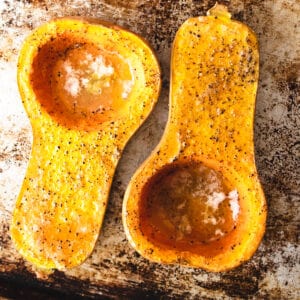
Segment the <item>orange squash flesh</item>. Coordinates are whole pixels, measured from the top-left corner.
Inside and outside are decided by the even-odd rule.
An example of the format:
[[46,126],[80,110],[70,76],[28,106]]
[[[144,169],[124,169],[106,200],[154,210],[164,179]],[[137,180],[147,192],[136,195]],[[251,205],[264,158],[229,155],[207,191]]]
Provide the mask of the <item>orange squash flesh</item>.
[[257,174],[254,157],[253,130],[255,103],[259,71],[259,57],[257,41],[254,33],[245,25],[232,19],[225,6],[217,5],[208,12],[208,16],[188,19],[178,30],[173,45],[171,65],[170,109],[168,122],[163,136],[158,146],[137,171],[130,182],[125,195],[123,206],[123,221],[126,234],[130,243],[142,256],[159,263],[174,263],[201,268],[211,271],[224,271],[237,266],[251,257],[259,245],[265,230],[266,214],[266,202]]
[[41,268],[54,268],[61,269],[74,267],[83,262],[93,250],[103,219],[114,172],[122,151],[128,140],[149,114],[157,100],[160,88],[160,69],[154,54],[146,42],[136,35],[112,24],[69,18],[64,18],[49,22],[36,29],[25,41],[20,53],[18,65],[18,84],[23,103],[32,125],[33,135],[32,151],[27,171],[13,214],[10,231],[12,239],[20,253],[30,262]]

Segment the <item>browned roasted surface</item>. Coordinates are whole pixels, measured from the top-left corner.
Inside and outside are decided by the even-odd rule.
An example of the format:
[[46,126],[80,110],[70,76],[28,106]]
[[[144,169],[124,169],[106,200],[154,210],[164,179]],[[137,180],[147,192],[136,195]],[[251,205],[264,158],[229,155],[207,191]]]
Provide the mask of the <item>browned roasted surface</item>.
[[[0,42],[0,254],[0,294],[4,297],[30,297],[56,298],[60,295],[98,297],[102,295],[112,298],[139,299],[143,297],[154,298],[194,298],[213,299],[236,298],[298,299],[300,295],[299,287],[298,238],[300,186],[300,120],[299,71],[300,67],[299,24],[300,5],[298,1],[286,0],[247,1],[237,0],[219,2],[228,4],[234,18],[250,26],[257,34],[260,45],[260,80],[258,90],[255,127],[255,145],[257,166],[268,202],[269,211],[266,233],[261,246],[252,259],[238,268],[227,273],[213,274],[201,270],[172,266],[164,266],[148,262],[133,251],[126,240],[121,221],[121,208],[124,191],[132,174],[161,138],[168,113],[169,66],[171,44],[178,27],[189,17],[205,14],[207,9],[213,5],[215,1],[176,1],[70,0],[66,1],[54,0],[10,0],[0,2],[1,21],[0,26],[1,37]],[[55,272],[49,275],[37,273],[29,263],[24,262],[11,243],[8,230],[12,211],[26,168],[31,147],[31,129],[20,100],[15,79],[17,55],[22,41],[31,29],[52,17],[71,15],[100,18],[120,25],[145,37],[156,51],[163,69],[163,88],[158,104],[149,119],[129,143],[119,165],[115,176],[104,224],[94,252],[82,266],[63,272]]]

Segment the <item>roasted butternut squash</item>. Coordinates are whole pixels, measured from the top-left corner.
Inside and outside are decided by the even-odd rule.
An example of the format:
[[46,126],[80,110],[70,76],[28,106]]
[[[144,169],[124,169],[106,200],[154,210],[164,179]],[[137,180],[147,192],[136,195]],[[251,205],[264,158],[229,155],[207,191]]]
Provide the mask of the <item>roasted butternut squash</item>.
[[166,128],[160,143],[149,157],[139,168],[128,185],[123,204],[123,221],[126,234],[131,245],[144,257],[159,263],[174,263],[201,268],[211,271],[224,271],[237,266],[251,257],[259,245],[265,230],[266,212],[266,202],[255,167],[253,135],[254,111],[259,72],[259,57],[257,41],[254,33],[245,25],[231,19],[231,15],[224,6],[218,4],[208,12],[208,16],[188,19],[178,30],[173,44],[171,64],[170,113]]
[[83,262],[93,250],[103,219],[114,172],[122,151],[128,140],[149,114],[157,100],[160,88],[160,68],[153,52],[144,40],[129,31],[108,23],[69,18],[63,18],[51,21],[39,27],[26,39],[20,53],[18,65],[18,84],[23,103],[32,125],[33,135],[32,151],[26,175],[14,210],[10,229],[12,240],[21,254],[30,262],[41,268],[54,268],[61,269],[74,267]]

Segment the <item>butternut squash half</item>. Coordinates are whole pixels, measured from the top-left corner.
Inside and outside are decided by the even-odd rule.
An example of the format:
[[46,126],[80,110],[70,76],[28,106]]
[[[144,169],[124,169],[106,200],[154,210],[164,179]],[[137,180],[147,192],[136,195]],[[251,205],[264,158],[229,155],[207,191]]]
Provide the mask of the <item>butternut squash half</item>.
[[173,45],[171,64],[170,113],[164,134],[159,144],[150,156],[137,171],[130,182],[125,195],[123,206],[123,221],[127,237],[132,246],[144,257],[159,263],[176,263],[194,267],[198,267],[211,271],[223,271],[233,268],[251,257],[259,245],[265,229],[266,213],[266,202],[257,174],[254,157],[253,130],[255,103],[259,71],[259,56],[256,35],[245,25],[232,19],[225,6],[217,5],[208,12],[208,16],[188,19],[178,30]]
[[18,84],[22,100],[32,125],[33,135],[32,151],[26,175],[14,209],[10,231],[12,239],[20,253],[30,262],[41,268],[54,268],[61,269],[74,267],[83,262],[93,250],[104,216],[112,180],[116,166],[127,141],[149,114],[157,100],[160,88],[160,68],[153,52],[144,40],[131,32],[111,24],[72,18],[64,18],[51,21],[36,29],[25,41],[20,53],[18,65]]

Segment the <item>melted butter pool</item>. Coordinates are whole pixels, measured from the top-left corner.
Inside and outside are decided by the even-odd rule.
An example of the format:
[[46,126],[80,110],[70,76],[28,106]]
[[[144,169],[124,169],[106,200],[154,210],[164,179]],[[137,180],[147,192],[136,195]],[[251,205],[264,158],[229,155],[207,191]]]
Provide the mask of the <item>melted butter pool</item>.
[[236,225],[239,213],[239,209],[238,192],[234,189],[230,189],[228,184],[224,179],[221,173],[200,163],[188,163],[186,164],[178,164],[167,166],[155,175],[146,185],[143,191],[142,202],[140,203],[141,219],[141,228],[144,234],[154,241],[159,241],[160,243],[185,247],[192,244],[207,244],[222,238],[232,231]]
[[63,59],[59,59],[56,63],[53,69],[53,75],[52,86],[56,93],[67,109],[76,113],[84,112],[89,113],[104,113],[109,110],[116,110],[124,105],[126,99],[130,93],[133,85],[133,78],[128,64],[117,55],[106,51],[84,45],[70,50]]

